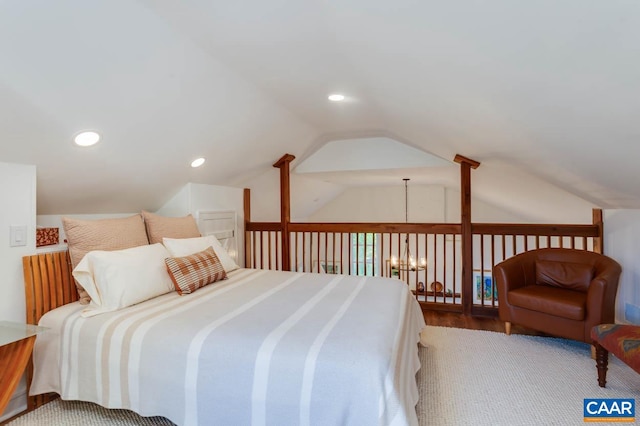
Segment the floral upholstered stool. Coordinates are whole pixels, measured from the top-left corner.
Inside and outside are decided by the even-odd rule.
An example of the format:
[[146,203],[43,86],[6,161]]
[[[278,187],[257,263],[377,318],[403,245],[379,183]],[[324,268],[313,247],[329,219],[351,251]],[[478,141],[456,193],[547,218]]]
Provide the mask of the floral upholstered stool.
[[598,373],[598,382],[601,387],[605,387],[609,351],[640,374],[640,325],[606,324],[602,324],[592,328],[591,335],[596,352],[596,362]]

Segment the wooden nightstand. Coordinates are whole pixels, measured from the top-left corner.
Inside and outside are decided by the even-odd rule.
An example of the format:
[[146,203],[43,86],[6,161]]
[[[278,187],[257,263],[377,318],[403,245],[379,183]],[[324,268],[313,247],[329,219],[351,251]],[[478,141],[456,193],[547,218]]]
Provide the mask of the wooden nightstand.
[[0,415],[2,415],[14,392],[29,361],[35,340],[37,334],[47,329],[43,327],[4,321],[0,321]]

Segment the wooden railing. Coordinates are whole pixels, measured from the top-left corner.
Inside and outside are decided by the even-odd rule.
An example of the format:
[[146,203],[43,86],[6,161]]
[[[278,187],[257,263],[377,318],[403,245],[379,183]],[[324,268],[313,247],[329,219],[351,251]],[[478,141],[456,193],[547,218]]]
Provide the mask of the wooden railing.
[[568,225],[475,223],[471,224],[472,234],[472,257],[471,262],[473,270],[470,295],[473,299],[471,306],[471,313],[494,315],[498,304],[497,293],[492,274],[493,266],[508,258],[520,253],[541,248],[568,248],[598,252],[602,252],[602,231],[601,210],[594,210],[593,225]]
[[[498,303],[492,272],[494,265],[516,254],[534,249],[548,247],[564,247],[602,252],[602,210],[593,210],[593,223],[589,225],[503,224],[473,223],[471,219],[471,171],[481,164],[458,154],[453,161],[460,164],[461,201],[460,206],[460,223],[292,223],[290,219],[290,181],[289,166],[295,157],[286,153],[273,166],[280,169],[280,222],[251,222],[250,190],[245,189],[244,196],[245,238],[245,265],[249,267],[322,273],[341,273],[357,275],[395,276],[408,284],[423,307],[461,312],[466,315],[496,315]],[[405,248],[417,259],[425,258],[425,265],[419,264],[414,268],[393,267],[393,258],[406,257]]]
[[[428,308],[452,311],[464,311],[479,315],[495,315],[498,302],[492,272],[494,265],[516,254],[537,248],[560,247],[594,251],[601,250],[601,224],[597,222],[592,225],[486,224],[477,223],[471,225],[471,279],[464,285],[462,270],[464,265],[461,228],[460,224],[351,223],[289,223],[289,266],[292,271],[395,277],[407,283],[420,303]],[[281,238],[282,230],[280,223],[268,222],[255,223],[247,222],[245,259],[247,267],[281,270],[283,263]],[[406,244],[414,259],[426,259],[426,267],[410,271],[392,267],[392,258],[403,258]],[[594,222],[600,216],[594,215]]]

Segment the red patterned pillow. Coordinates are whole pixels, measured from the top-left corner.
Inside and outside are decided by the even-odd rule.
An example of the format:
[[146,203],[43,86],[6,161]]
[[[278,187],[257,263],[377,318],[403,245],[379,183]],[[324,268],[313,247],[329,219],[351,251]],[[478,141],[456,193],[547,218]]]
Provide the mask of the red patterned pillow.
[[192,293],[198,289],[207,285],[226,278],[226,273],[212,247],[210,247],[205,250],[191,255],[182,257],[166,258],[165,263],[169,274],[177,291],[180,295]]

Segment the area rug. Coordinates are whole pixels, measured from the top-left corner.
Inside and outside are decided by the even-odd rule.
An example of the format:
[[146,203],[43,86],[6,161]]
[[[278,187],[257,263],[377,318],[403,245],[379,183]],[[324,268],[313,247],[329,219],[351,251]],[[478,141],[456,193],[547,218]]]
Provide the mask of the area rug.
[[590,346],[584,343],[549,337],[514,335],[508,336],[502,333],[439,327],[429,327],[428,333],[429,347],[421,353],[422,367],[417,378],[421,397],[417,409],[421,425],[445,426],[450,425],[525,426],[556,425],[561,426],[584,425],[583,404],[585,398],[635,398],[637,408],[640,395],[640,375],[610,355],[607,388],[598,387],[595,361],[591,359]]
[[[420,426],[472,425],[476,426],[583,425],[583,398],[636,398],[636,407],[640,398],[640,376],[611,356],[606,389],[598,387],[595,363],[590,357],[590,348],[586,344],[555,338],[517,335],[507,336],[501,333],[440,327],[428,327],[428,347],[420,349],[421,369],[417,377],[420,394],[417,410]],[[174,425],[163,417],[145,418],[126,410],[110,410],[88,403],[57,400],[10,422],[10,426],[81,426],[90,425],[101,426],[120,425],[125,426]]]

